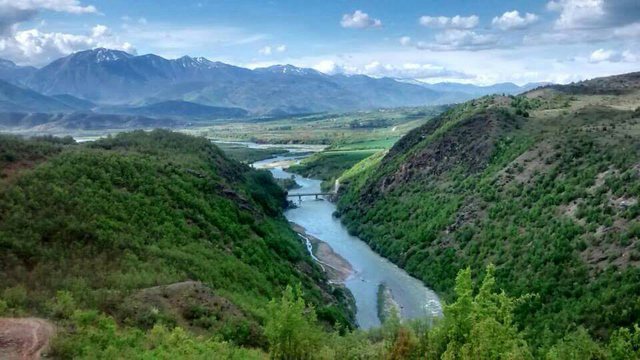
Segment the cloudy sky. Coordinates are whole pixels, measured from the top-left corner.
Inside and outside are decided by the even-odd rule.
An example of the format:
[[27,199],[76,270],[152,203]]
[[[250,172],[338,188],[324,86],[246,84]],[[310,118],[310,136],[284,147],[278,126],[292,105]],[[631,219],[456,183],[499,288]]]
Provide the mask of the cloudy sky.
[[154,53],[171,59],[184,55],[201,56],[241,66],[254,67],[283,63],[313,68],[328,73],[344,72],[420,80],[429,82],[452,81],[486,84],[509,81],[521,84],[540,81],[566,82],[599,76],[640,70],[640,0],[287,0],[196,0],[0,0],[0,57],[25,65],[41,66],[71,52],[98,47],[120,49],[136,54]]

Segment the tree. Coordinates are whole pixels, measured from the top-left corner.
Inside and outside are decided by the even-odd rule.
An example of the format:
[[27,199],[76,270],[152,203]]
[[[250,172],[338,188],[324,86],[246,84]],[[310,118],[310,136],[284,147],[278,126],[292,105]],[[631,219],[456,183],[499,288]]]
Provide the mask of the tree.
[[299,286],[294,289],[288,285],[279,301],[273,300],[269,303],[268,312],[268,318],[265,327],[265,334],[269,340],[271,357],[275,359],[291,360],[306,359],[310,359],[313,355],[320,347],[323,334],[317,323],[316,314],[312,307],[306,307],[305,302],[301,295],[301,291]]
[[489,265],[477,295],[473,296],[473,285],[469,268],[460,271],[456,278],[455,292],[457,296],[456,302],[444,307],[444,320],[441,326],[444,326],[448,344],[442,359],[532,359],[528,345],[513,323],[513,312],[516,305],[525,298],[511,298],[503,292],[499,293],[494,292],[495,280],[494,274],[495,270],[494,265]]
[[589,335],[585,329],[581,327],[574,332],[569,334],[550,349],[546,356],[547,360],[577,359],[592,360],[605,359],[607,358],[606,354],[603,350]]
[[611,336],[608,347],[609,354],[611,359],[620,360],[628,360],[640,358],[640,326],[635,325],[632,331],[626,328],[622,328],[618,330]]

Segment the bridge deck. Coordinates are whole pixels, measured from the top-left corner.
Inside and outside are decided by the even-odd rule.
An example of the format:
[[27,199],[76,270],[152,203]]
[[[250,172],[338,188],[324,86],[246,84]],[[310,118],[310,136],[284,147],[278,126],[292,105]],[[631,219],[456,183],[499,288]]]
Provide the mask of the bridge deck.
[[328,196],[335,195],[335,193],[328,193],[323,192],[319,193],[299,193],[287,194],[288,197],[294,197],[313,196]]

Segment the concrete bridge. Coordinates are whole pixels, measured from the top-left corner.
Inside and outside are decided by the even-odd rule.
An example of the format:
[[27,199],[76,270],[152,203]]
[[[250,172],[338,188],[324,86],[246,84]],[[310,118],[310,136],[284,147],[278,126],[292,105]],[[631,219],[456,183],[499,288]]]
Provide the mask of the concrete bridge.
[[287,194],[287,197],[293,198],[298,197],[299,201],[302,201],[303,196],[304,197],[310,197],[314,196],[316,200],[318,200],[320,196],[332,196],[336,194],[332,192],[320,192],[318,193],[303,193]]

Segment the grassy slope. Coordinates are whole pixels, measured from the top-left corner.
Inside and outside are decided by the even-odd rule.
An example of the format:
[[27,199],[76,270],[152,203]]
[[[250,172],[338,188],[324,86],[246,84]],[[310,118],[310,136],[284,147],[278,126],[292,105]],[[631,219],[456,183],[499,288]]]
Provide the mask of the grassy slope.
[[288,150],[281,148],[269,148],[265,149],[251,148],[245,145],[226,143],[216,143],[217,146],[230,158],[237,161],[248,164],[288,153]]
[[497,264],[497,284],[513,295],[532,293],[537,295],[517,312],[518,322],[533,343],[545,346],[558,339],[558,335],[583,324],[595,335],[605,337],[617,326],[628,326],[640,320],[640,306],[635,295],[640,293],[640,235],[638,195],[640,191],[640,121],[637,107],[638,93],[633,91],[578,96],[555,90],[541,90],[518,99],[491,97],[464,103],[410,133],[395,145],[383,159],[371,159],[345,174],[339,208],[349,229],[370,243],[372,247],[423,280],[450,300],[456,271],[467,266],[479,269],[489,262]]
[[328,190],[332,188],[336,179],[343,173],[352,167],[357,163],[367,158],[377,152],[376,150],[346,150],[342,151],[325,151],[317,153],[303,160],[298,164],[293,165],[288,168],[288,171],[307,177],[318,178],[323,180],[321,186],[324,190]]
[[[324,283],[324,276],[305,254],[305,250],[280,213],[285,196],[267,172],[259,172],[229,160],[207,140],[163,131],[129,133],[83,145],[60,144],[48,139],[27,141],[5,136],[0,140],[0,155],[3,177],[0,196],[0,309],[5,315],[37,315],[56,318],[64,328],[73,309],[97,310],[113,316],[119,323],[145,330],[157,323],[172,325],[185,319],[194,330],[219,336],[237,343],[253,346],[266,346],[261,328],[268,300],[280,294],[284,285],[301,283],[308,299],[317,306],[319,317],[331,322],[347,320],[343,294]],[[194,303],[179,314],[160,311],[136,300],[141,288],[197,279],[214,292],[207,304]],[[226,304],[221,317],[211,310],[214,303]],[[74,304],[61,312],[58,303]]]

